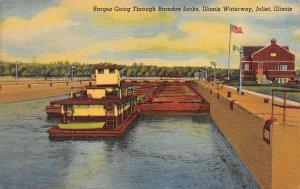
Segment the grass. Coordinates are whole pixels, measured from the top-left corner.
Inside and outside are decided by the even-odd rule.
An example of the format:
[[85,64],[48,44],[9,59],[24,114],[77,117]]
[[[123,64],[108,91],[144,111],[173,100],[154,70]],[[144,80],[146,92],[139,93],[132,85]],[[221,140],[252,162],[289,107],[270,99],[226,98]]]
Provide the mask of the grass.
[[[278,90],[286,89],[290,89],[292,88],[280,87],[257,86],[243,86],[243,89],[259,93],[268,95],[272,95],[272,89],[280,89]],[[300,102],[300,92],[298,93],[285,93],[287,94],[286,98],[289,100],[293,101]],[[279,92],[274,92],[275,96],[278,97],[283,98],[283,93]],[[233,87],[237,87],[239,86],[235,86]]]

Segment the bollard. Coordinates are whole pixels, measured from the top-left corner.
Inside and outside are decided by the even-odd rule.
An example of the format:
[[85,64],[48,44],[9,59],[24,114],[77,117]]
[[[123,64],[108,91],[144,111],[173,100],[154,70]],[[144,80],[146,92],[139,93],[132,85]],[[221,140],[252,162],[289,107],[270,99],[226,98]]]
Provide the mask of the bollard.
[[227,93],[227,98],[231,98],[231,92],[229,90]]
[[49,87],[52,87],[52,83],[48,84],[51,86]]
[[67,85],[70,83],[66,82],[66,86]]
[[264,99],[264,103],[268,103],[269,102],[269,98],[264,98],[263,101]]
[[210,94],[212,94],[212,90],[210,88]]
[[28,88],[30,89],[31,88],[31,84],[28,84]]
[[231,102],[230,100],[230,108],[233,112],[233,105],[235,101],[236,100],[232,100]]
[[220,94],[218,92],[217,96],[218,100],[220,98]]
[[92,85],[91,81],[90,83],[89,81],[89,87],[93,86]]

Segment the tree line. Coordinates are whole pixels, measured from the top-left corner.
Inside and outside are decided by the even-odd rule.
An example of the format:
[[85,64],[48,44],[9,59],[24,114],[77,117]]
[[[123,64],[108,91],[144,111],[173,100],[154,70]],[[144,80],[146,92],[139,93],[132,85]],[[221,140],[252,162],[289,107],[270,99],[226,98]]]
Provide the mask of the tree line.
[[[81,77],[87,77],[91,76],[94,72],[94,67],[101,65],[115,65],[107,62],[104,63],[94,64],[93,65],[76,62],[71,63],[67,61],[63,62],[59,61],[48,64],[28,63],[23,63],[18,65],[18,75],[21,77],[72,77],[72,68],[73,70],[74,76]],[[142,63],[135,63],[130,66],[124,65],[124,69],[122,71],[122,75],[128,77],[194,77],[196,72],[199,72],[199,70],[207,70],[208,77],[213,77],[214,72],[212,67],[194,67],[188,66],[160,67],[153,65],[145,65]],[[16,67],[15,63],[3,62],[0,61],[0,76],[15,76],[16,72]],[[217,78],[223,78],[227,76],[228,71],[226,69],[216,68],[216,74]],[[235,80],[239,78],[239,69],[231,69],[231,79]],[[300,69],[296,69],[296,76],[300,78]]]

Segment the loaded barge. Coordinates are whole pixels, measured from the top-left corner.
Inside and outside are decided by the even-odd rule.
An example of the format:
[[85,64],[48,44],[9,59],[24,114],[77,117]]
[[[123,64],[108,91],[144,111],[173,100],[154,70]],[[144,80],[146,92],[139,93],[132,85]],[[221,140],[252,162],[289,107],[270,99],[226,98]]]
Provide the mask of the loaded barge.
[[95,68],[95,85],[91,85],[78,89],[76,93],[72,89],[69,99],[51,101],[49,106],[45,107],[49,118],[59,118],[60,122],[54,127],[48,130],[50,139],[55,137],[64,138],[87,137],[120,137],[128,130],[140,114],[177,114],[181,115],[192,114],[209,114],[210,110],[210,105],[195,89],[197,84],[193,81],[186,80],[182,79],[178,80],[174,80],[170,79],[166,80],[161,79],[155,82],[143,81],[121,81],[120,72],[124,67],[118,66],[99,66]]
[[137,97],[134,93],[134,89],[131,87],[122,86],[121,83],[120,70],[124,68],[120,66],[99,66],[95,68],[95,75],[96,85],[90,85],[82,88],[76,92],[71,91],[70,97],[66,99],[51,101],[49,106],[45,107],[49,118],[59,118],[60,122],[55,126],[48,130],[49,136],[51,138],[60,137],[64,138],[87,137],[118,137],[124,134],[128,130],[132,123],[138,116],[140,112],[137,106]]

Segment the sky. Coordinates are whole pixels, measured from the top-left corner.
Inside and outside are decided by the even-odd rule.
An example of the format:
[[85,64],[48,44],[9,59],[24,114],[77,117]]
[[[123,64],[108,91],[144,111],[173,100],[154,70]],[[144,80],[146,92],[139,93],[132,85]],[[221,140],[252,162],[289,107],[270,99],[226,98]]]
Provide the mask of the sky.
[[[231,33],[231,44],[239,46],[246,45],[269,45],[271,39],[275,38],[279,45],[288,45],[291,52],[296,55],[296,67],[300,68],[300,0],[269,0],[264,1],[258,0],[241,0],[237,1],[223,0],[119,0],[0,0],[0,60],[13,62],[20,61],[24,63],[49,63],[59,61],[77,62],[91,64],[105,62],[130,65],[134,63],[143,63],[148,65],[167,66],[209,66],[211,60],[216,61],[218,67],[227,68],[229,44],[229,25],[231,24],[242,27],[244,34]],[[227,12],[180,11],[174,12],[160,12],[156,10],[159,6],[164,7],[191,7],[199,7],[206,6],[223,8],[223,6],[238,7],[252,7],[254,12],[243,12],[239,11]],[[273,11],[255,12],[257,7],[274,7],[272,6],[291,7],[293,11],[285,11],[279,12]],[[95,5],[99,8],[131,7],[131,12],[113,11],[109,12],[93,11]],[[239,64],[239,53],[231,52],[230,68],[237,68]],[[155,7],[156,11],[150,12],[133,11],[132,6],[145,7]]]

